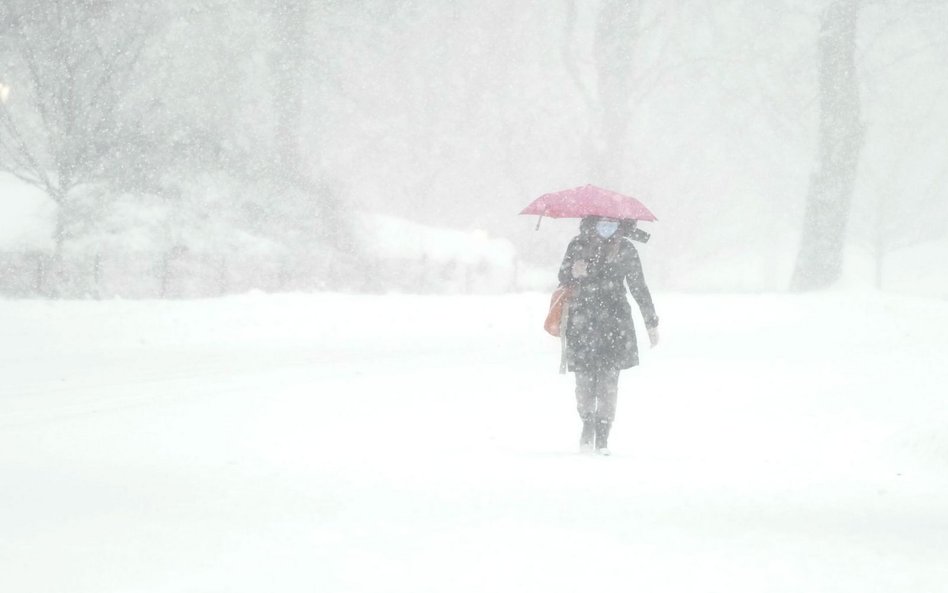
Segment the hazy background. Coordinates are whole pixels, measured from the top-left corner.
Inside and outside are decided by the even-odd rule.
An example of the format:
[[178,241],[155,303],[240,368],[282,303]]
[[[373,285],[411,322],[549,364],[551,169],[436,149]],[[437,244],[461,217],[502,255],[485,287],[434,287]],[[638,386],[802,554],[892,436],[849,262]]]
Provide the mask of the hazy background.
[[[948,515],[948,187],[948,0],[0,0],[0,593],[336,592],[677,591],[873,593],[946,591]],[[623,374],[610,460],[574,454],[580,432],[571,377],[556,373],[564,344],[541,331],[560,260],[578,222],[516,215],[539,195],[591,183],[639,197],[659,218],[640,252],[661,321],[661,343],[654,349],[637,333],[642,365]]]
[[[948,99],[948,4],[922,0],[559,0],[397,1],[216,0],[135,2],[128,0],[0,0],[0,293],[16,296],[202,296],[254,289],[443,292],[489,292],[548,288],[576,221],[518,218],[517,211],[542,193],[593,183],[640,197],[660,219],[647,225],[654,238],[642,251],[651,285],[666,290],[760,291],[855,286],[948,295]],[[807,209],[815,210],[837,204],[821,223]],[[819,245],[802,264],[802,246]]]

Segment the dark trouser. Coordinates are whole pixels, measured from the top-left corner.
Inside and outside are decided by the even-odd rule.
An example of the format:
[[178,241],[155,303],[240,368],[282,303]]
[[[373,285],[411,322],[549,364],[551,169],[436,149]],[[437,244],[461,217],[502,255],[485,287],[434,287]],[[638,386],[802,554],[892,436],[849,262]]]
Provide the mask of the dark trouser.
[[577,408],[580,418],[585,422],[612,423],[615,417],[617,400],[619,369],[601,369],[588,371],[579,371],[575,372]]

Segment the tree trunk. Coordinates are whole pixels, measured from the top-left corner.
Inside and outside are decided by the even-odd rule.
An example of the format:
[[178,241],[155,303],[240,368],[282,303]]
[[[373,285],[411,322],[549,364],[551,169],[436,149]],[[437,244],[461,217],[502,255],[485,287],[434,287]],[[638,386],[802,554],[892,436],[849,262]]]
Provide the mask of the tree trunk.
[[50,179],[44,188],[47,194],[56,205],[55,224],[53,233],[54,247],[53,254],[53,259],[57,268],[61,268],[64,260],[65,250],[65,244],[68,237],[69,216],[68,205],[68,195],[70,190],[59,184],[53,184]]
[[303,74],[308,66],[306,56],[308,3],[304,0],[281,0],[272,7],[273,17],[274,36],[277,42],[277,58],[275,66],[275,103],[277,124],[276,131],[276,146],[279,167],[290,179],[293,183],[299,183],[302,176],[302,164],[301,128],[303,105]]
[[810,182],[801,244],[791,285],[795,292],[828,288],[839,280],[842,274],[846,232],[863,140],[858,81],[855,64],[855,43],[861,0],[834,0],[823,15],[819,40],[819,62],[820,118],[818,164]]
[[274,169],[286,187],[305,196],[305,203],[300,204],[300,211],[313,222],[307,225],[315,239],[343,250],[351,250],[340,201],[329,186],[325,185],[311,169],[304,152],[303,133],[304,116],[308,111],[306,75],[313,67],[308,23],[311,16],[313,3],[309,0],[278,0],[269,5],[276,49],[274,69],[274,98],[276,113],[276,163]]

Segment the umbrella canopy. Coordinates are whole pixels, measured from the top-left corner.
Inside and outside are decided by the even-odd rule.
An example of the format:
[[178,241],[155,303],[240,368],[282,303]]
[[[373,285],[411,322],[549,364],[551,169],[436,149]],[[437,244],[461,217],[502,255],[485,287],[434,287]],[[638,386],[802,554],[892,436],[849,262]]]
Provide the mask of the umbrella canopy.
[[636,198],[591,185],[579,187],[543,195],[527,206],[520,214],[531,214],[555,218],[581,218],[589,216],[597,216],[618,219],[630,219],[648,221],[657,221],[655,215]]

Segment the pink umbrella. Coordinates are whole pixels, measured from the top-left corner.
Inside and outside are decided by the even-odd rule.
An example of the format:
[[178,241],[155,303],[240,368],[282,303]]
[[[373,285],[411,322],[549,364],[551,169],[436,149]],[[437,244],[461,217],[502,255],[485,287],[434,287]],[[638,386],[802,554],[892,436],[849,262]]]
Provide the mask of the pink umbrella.
[[589,216],[597,216],[618,219],[629,219],[649,221],[657,221],[655,215],[636,198],[591,185],[580,187],[542,195],[526,207],[520,214],[528,214],[557,218],[581,218]]

